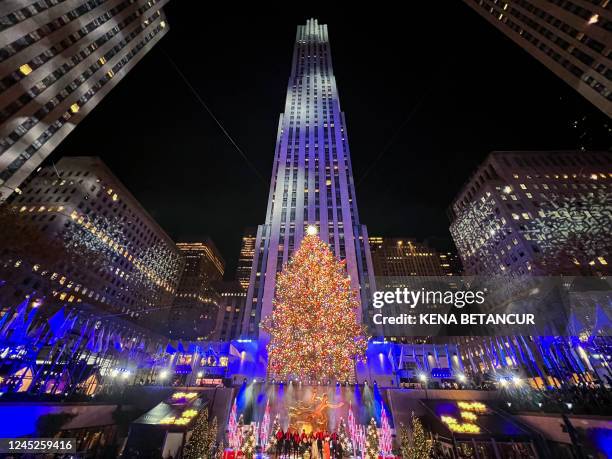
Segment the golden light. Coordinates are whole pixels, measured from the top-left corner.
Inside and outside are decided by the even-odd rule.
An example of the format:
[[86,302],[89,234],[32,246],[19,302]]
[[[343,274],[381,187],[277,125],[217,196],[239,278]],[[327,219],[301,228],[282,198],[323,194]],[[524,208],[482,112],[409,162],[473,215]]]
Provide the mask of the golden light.
[[478,402],[470,402],[460,401],[456,403],[458,407],[463,410],[482,413],[486,411],[486,405],[482,403]]
[[477,417],[474,413],[466,411],[461,411],[460,414],[463,420],[464,419],[470,421],[474,421],[478,418]]
[[20,72],[25,76],[29,75],[32,71],[32,69],[29,64],[24,64],[19,67]]

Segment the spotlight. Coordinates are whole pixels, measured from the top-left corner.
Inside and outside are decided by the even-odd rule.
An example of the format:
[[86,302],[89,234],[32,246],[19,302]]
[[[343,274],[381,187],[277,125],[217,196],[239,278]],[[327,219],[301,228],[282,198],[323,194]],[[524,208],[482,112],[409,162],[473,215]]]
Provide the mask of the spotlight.
[[309,225],[307,228],[306,233],[307,231],[307,235],[312,236],[317,235],[318,231],[316,226],[313,225]]
[[204,377],[203,376],[203,372],[201,371],[197,373],[197,377],[200,378]]
[[511,402],[507,402],[507,406],[510,407],[511,407],[512,403]]
[[463,374],[458,374],[458,380],[463,383],[465,383],[467,379],[465,375]]
[[130,372],[129,371],[125,371],[122,376],[123,376],[123,379],[127,379],[130,375]]
[[421,373],[418,375],[418,379],[422,382],[424,383],[427,382],[427,375],[423,373]]
[[160,379],[162,379],[162,380],[167,378],[169,374],[168,370],[163,369],[159,374]]
[[573,406],[573,404],[571,403],[566,403],[567,408],[570,410],[572,410]]
[[521,379],[517,376],[513,376],[512,381],[513,382],[515,386],[520,386],[522,383]]
[[508,383],[509,382],[505,379],[501,378],[499,381],[500,385],[503,387],[507,387]]
[[542,407],[542,403],[540,402],[537,403],[537,404],[540,409]]

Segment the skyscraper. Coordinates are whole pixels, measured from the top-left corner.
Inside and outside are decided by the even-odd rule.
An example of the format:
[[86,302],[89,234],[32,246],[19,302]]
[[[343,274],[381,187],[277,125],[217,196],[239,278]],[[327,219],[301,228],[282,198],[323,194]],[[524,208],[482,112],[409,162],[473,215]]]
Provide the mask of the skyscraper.
[[452,204],[450,229],[467,275],[491,275],[496,274],[525,275],[553,275],[557,274],[580,275],[609,274],[612,263],[612,243],[609,230],[612,225],[610,206],[612,199],[611,178],[612,154],[608,152],[492,152],[460,192]]
[[255,248],[257,229],[253,227],[250,227],[245,229],[241,242],[241,247],[236,272],[236,280],[240,282],[240,284],[245,292],[247,291],[251,274]]
[[172,240],[101,160],[94,157],[64,157],[54,166],[43,167],[29,177],[21,195],[14,195],[0,211],[2,232],[0,240],[0,306],[7,307],[22,301],[26,295],[34,295],[47,298],[46,303],[91,305],[109,312],[141,319],[151,311],[171,307],[185,261]]
[[159,40],[168,30],[162,9],[167,0],[123,0],[117,1],[95,0],[43,0],[36,2],[0,1],[0,62],[1,66],[0,77],[0,202],[6,199],[23,181]]
[[318,24],[317,20],[311,19],[304,25],[298,26],[284,112],[280,117],[265,224],[258,226],[242,331],[244,335],[258,336],[260,321],[271,313],[277,274],[303,239],[307,227],[315,226],[321,238],[329,243],[336,256],[346,260],[346,266],[354,289],[360,293],[362,309],[359,313],[360,319],[365,309],[374,283],[366,227],[360,224],[352,172],[345,117],[340,107],[338,91],[333,72],[327,26]]
[[208,338],[214,328],[216,322],[220,300],[219,295],[213,286],[213,282],[218,281],[223,277],[225,266],[224,261],[211,239],[207,238],[204,242],[176,243],[185,261],[185,265],[180,280],[172,307],[161,314],[158,321],[160,326],[159,330],[174,338],[189,339],[194,340]]
[[246,292],[239,281],[223,281],[213,284],[220,297],[220,304],[212,339],[216,341],[227,341],[239,338],[240,336],[246,298]]
[[609,0],[593,1],[569,0],[464,0],[469,6],[576,90],[584,97],[610,117],[612,117],[612,68],[610,61],[612,54],[610,47],[610,33],[612,29],[612,14],[610,10]]
[[425,244],[409,238],[391,238],[373,236],[369,238],[373,266],[375,275],[383,277],[437,276],[458,275],[451,270],[449,259],[453,256],[449,253],[441,253]]

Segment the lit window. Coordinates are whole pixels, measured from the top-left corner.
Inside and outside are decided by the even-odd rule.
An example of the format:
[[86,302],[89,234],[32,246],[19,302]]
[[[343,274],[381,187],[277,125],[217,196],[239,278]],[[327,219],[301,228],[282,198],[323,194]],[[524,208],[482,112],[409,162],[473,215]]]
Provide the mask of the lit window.
[[20,72],[25,76],[29,75],[32,71],[32,69],[29,64],[24,64],[19,67]]
[[79,107],[78,103],[75,103],[70,106],[70,111],[73,113],[77,113],[79,111],[80,107]]

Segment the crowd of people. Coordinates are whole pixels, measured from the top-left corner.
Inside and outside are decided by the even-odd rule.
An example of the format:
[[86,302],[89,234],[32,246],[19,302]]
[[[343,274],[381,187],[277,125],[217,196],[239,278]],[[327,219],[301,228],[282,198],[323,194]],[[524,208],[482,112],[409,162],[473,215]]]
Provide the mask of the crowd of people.
[[276,442],[275,449],[276,457],[279,458],[283,456],[287,458],[296,457],[302,457],[305,459],[329,459],[333,458],[338,459],[342,458],[343,452],[343,447],[337,432],[330,433],[326,431],[311,432],[307,433],[303,429],[301,434],[295,429],[288,428],[286,432],[280,429],[275,433]]

